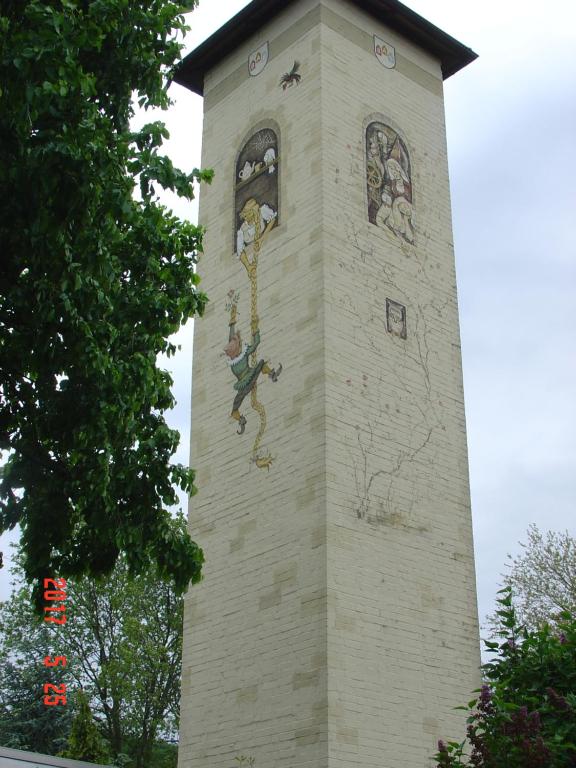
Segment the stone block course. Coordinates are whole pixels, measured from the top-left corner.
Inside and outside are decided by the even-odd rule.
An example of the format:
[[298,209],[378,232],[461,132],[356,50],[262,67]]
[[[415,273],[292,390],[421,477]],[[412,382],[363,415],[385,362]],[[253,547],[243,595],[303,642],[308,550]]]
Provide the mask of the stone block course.
[[[207,553],[203,583],[191,589],[186,599],[180,755],[180,768],[231,768],[235,755],[254,755],[257,768],[351,768],[424,768],[438,740],[460,734],[462,716],[453,711],[479,683],[479,657],[464,410],[440,64],[347,0],[298,1],[233,52],[207,77],[203,165],[216,169],[214,184],[201,190],[200,218],[207,231],[199,272],[211,301],[206,316],[195,324],[191,464],[197,469],[200,492],[190,504],[190,531]],[[249,280],[235,254],[234,187],[236,155],[256,127],[273,123],[279,130],[279,223],[264,240],[258,266],[259,355],[284,368],[276,384],[260,376],[257,393],[268,415],[263,447],[274,459],[269,470],[256,467],[249,452],[260,422],[245,398],[246,432],[240,436],[230,415],[235,383],[222,351],[228,339],[227,293],[238,290],[238,325],[245,340],[250,337]],[[365,133],[369,120],[380,120],[401,135],[411,156],[415,243],[367,221]],[[386,70],[364,44],[376,34],[395,46],[401,67]],[[258,77],[240,76],[249,54],[269,39],[271,59]],[[406,306],[406,340],[387,331],[386,299]],[[283,91],[278,78],[298,60],[303,82]]]

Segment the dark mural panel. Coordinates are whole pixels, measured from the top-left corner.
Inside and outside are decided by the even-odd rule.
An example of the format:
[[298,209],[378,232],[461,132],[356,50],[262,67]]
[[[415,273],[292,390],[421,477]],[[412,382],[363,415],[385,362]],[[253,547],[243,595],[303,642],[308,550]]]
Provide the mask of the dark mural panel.
[[410,243],[414,243],[412,185],[412,175],[409,155],[405,144],[395,130],[381,122],[370,122],[366,130],[366,177],[369,221],[377,226],[391,230],[394,234]]
[[239,154],[236,166],[235,192],[236,251],[239,255],[242,248],[253,236],[248,230],[246,214],[252,209],[259,208],[263,227],[278,224],[278,137],[271,128],[265,128],[252,135]]

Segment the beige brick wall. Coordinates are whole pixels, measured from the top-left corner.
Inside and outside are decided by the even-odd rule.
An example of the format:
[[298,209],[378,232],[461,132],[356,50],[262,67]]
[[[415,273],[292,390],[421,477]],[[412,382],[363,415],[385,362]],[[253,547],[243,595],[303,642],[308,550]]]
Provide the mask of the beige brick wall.
[[[477,686],[479,657],[459,339],[441,84],[437,63],[344,0],[297,2],[228,57],[207,79],[203,166],[215,169],[215,182],[201,191],[201,222],[208,228],[200,271],[210,302],[205,318],[195,324],[191,458],[200,490],[190,505],[190,530],[206,553],[205,580],[189,592],[186,603],[180,768],[231,768],[235,754],[254,755],[257,768],[361,766],[365,768],[423,768],[439,737],[460,736],[462,719],[451,711]],[[272,119],[280,131],[280,223],[264,243],[258,270],[261,355],[284,369],[277,384],[263,379],[257,390],[268,415],[263,448],[275,457],[269,473],[249,461],[259,420],[246,399],[247,433],[238,436],[232,419],[233,379],[222,352],[228,333],[227,292],[239,290],[238,326],[249,336],[249,282],[234,253],[233,184],[236,154],[254,127]],[[411,155],[417,239],[414,247],[366,221],[363,130],[372,114],[401,132]],[[385,70],[365,44],[375,32],[397,48],[398,69]],[[386,332],[386,297],[407,306],[407,340]],[[269,39],[272,59],[259,77],[246,76],[247,54]],[[297,58],[301,63],[302,83],[283,92],[277,82]]]

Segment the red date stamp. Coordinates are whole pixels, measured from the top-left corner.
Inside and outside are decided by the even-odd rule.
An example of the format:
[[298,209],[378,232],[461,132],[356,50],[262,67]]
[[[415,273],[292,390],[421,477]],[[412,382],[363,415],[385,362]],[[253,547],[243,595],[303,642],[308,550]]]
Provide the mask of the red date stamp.
[[[67,622],[66,612],[66,579],[57,579],[45,578],[43,583],[44,591],[44,601],[53,605],[44,607],[45,615],[44,622],[63,625]],[[66,684],[56,685],[52,683],[46,683],[43,687],[43,701],[45,705],[50,706],[66,705],[67,701],[66,694]],[[45,656],[44,661],[44,666],[50,668],[67,666],[67,660],[65,656]]]
[[[44,615],[44,621],[62,625],[66,623],[66,607],[65,603],[66,597],[66,579],[58,579],[44,578],[44,600],[47,602],[55,602],[56,606],[44,607],[44,612],[58,613],[58,616]],[[50,585],[55,588],[49,590]]]

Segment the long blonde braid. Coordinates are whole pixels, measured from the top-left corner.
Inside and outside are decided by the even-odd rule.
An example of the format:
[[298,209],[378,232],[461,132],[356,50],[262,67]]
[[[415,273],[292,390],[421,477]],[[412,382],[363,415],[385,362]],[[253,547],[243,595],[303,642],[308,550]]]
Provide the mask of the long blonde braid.
[[[249,276],[251,288],[251,330],[254,335],[258,329],[259,324],[257,300],[257,273],[259,257],[261,249],[261,239],[262,235],[261,228],[260,212],[259,208],[249,212],[249,221],[255,226],[255,237],[253,247],[253,259],[252,264],[253,268],[249,272]],[[266,429],[267,419],[264,405],[258,401],[257,392],[257,381],[251,392],[251,405],[254,411],[258,413],[260,420],[260,426],[252,448],[252,459],[259,468],[270,467],[271,457],[259,457],[258,452],[262,438]],[[253,366],[257,365],[257,350],[253,350],[251,360]]]

